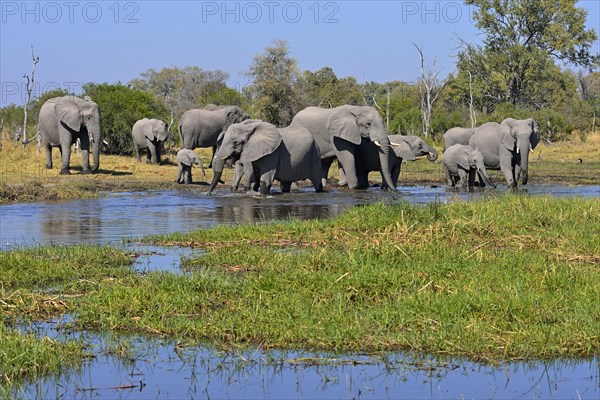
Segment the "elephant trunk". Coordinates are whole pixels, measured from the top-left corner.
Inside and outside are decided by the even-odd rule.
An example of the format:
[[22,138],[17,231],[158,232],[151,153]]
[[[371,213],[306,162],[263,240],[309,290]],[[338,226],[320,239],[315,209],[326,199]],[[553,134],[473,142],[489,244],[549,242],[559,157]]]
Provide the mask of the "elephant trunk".
[[496,185],[493,183],[486,170],[484,166],[483,169],[480,165],[478,168],[479,176],[484,182],[485,184],[490,186],[496,188]]
[[[522,185],[526,185],[528,181],[528,161],[530,146],[529,142],[525,141],[524,143],[518,144],[518,148],[520,153],[520,172],[522,175]],[[518,177],[515,178],[518,180]]]
[[93,165],[90,169],[94,172],[98,171],[100,166],[100,150],[102,143],[102,136],[103,135],[99,134],[94,136],[94,140],[92,146]]
[[427,160],[431,162],[432,162],[436,161],[438,157],[438,153],[437,150],[432,147],[430,147],[427,157]]
[[219,182],[221,178],[224,167],[225,162],[226,160],[222,158],[218,158],[216,157],[213,159],[212,166],[214,174],[212,182],[209,190],[209,194],[211,194],[214,190]]
[[379,155],[381,167],[381,170],[384,182],[391,190],[396,190],[396,186],[393,180],[391,175],[390,154],[390,143],[388,137],[384,137],[378,140],[379,146]]

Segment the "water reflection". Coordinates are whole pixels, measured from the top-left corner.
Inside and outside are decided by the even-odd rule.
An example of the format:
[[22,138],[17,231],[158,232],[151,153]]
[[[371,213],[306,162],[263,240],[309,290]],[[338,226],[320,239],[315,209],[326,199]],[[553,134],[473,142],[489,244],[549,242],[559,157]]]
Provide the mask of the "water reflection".
[[[211,197],[200,191],[163,191],[109,194],[105,197],[98,199],[57,202],[20,203],[0,206],[0,238],[2,250],[17,245],[29,245],[37,243],[69,243],[90,242],[97,243],[120,242],[123,237],[137,237],[152,234],[188,231],[218,225],[227,225],[248,222],[262,222],[271,220],[329,218],[334,217],[357,205],[379,202],[394,203],[405,201],[410,203],[447,202],[462,199],[470,200],[491,196],[499,196],[506,193],[506,188],[466,191],[455,191],[442,187],[400,187],[396,194],[375,188],[365,191],[334,190],[324,193],[298,191],[290,194],[263,197],[225,191],[217,192]],[[550,194],[557,196],[571,196],[600,197],[600,186],[556,186],[532,185],[519,192],[527,195]]]
[[[103,399],[126,398],[146,399],[163,398],[364,398],[527,398],[531,399],[568,398],[595,399],[600,397],[599,360],[516,363],[491,367],[463,360],[437,360],[431,357],[413,356],[402,353],[380,354],[353,354],[345,355],[272,351],[257,349],[225,352],[205,347],[186,347],[174,342],[142,337],[119,337],[83,332],[58,331],[47,324],[40,324],[37,333],[60,339],[81,339],[94,344],[95,357],[85,361],[81,368],[58,377],[45,379],[26,385],[18,391],[18,397],[33,398],[88,398]],[[125,348],[124,358],[116,358],[110,349]]]

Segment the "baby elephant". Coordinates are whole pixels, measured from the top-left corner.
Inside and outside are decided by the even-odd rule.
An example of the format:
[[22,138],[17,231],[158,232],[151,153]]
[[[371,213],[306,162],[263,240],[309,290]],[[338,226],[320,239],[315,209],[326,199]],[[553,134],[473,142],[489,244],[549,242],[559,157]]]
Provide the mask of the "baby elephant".
[[468,187],[474,187],[475,174],[479,175],[479,181],[481,186],[485,186],[485,184],[496,187],[491,181],[485,168],[483,155],[479,150],[475,149],[468,145],[454,144],[445,150],[443,154],[442,163],[444,170],[446,179],[449,186],[455,186],[466,187],[468,181]]
[[195,151],[183,148],[177,153],[178,167],[178,173],[176,183],[192,184],[192,168],[193,164],[198,164],[202,170],[203,174],[206,175],[202,162],[199,156]]

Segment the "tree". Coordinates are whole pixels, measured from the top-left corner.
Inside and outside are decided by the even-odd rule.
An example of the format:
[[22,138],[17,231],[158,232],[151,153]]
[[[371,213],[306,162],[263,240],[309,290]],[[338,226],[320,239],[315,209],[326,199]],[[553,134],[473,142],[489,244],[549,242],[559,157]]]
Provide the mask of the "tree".
[[231,91],[236,92],[225,85],[229,75],[221,70],[211,71],[206,71],[196,66],[187,66],[181,69],[177,67],[169,68],[164,68],[159,71],[150,69],[140,74],[139,78],[132,80],[129,84],[134,88],[149,92],[162,101],[177,119],[186,111],[203,106],[209,103],[227,104],[220,101],[241,101],[241,95],[236,99]]
[[421,96],[421,106],[423,133],[425,137],[429,137],[431,121],[433,116],[433,107],[439,96],[449,81],[450,77],[449,77],[442,81],[438,78],[439,73],[435,68],[435,61],[431,69],[425,70],[423,53],[421,48],[415,44],[413,44],[417,49],[420,55],[421,66],[418,84]]
[[324,67],[315,72],[305,71],[303,80],[304,86],[303,91],[306,97],[306,101],[307,105],[319,106],[327,108],[347,104],[357,105],[362,104],[362,96],[360,86],[354,77],[348,77],[339,79],[330,67]]
[[515,104],[525,101],[527,90],[543,77],[547,66],[557,60],[589,68],[600,56],[591,53],[591,48],[597,37],[595,30],[585,28],[586,10],[575,6],[577,0],[529,0],[525,1],[503,0],[465,0],[466,4],[476,7],[473,15],[476,25],[484,35],[483,46],[463,45],[463,50],[459,56],[459,64],[472,72],[482,69],[481,78],[488,82],[491,88],[485,95],[496,99],[496,103],[505,101]]
[[302,76],[297,66],[296,60],[289,55],[289,47],[286,41],[280,40],[275,40],[272,45],[266,48],[263,54],[256,55],[247,75],[252,79],[253,83],[249,88],[249,92],[253,99],[253,105],[258,117],[277,126],[288,126],[294,115],[305,106],[302,90]]
[[167,123],[170,121],[169,113],[165,106],[150,93],[118,83],[113,84],[105,83],[100,84],[88,83],[83,86],[84,94],[90,96],[98,105],[102,119],[101,124],[105,139],[108,143],[108,154],[114,154],[131,155],[133,151],[133,144],[131,136],[131,132],[133,125],[136,121],[145,117],[161,119]]
[[32,100],[31,101],[31,96],[33,89],[35,85],[35,72],[36,66],[39,61],[39,57],[35,57],[33,46],[31,46],[32,54],[32,68],[31,79],[27,74],[23,75],[23,78],[26,78],[27,81],[26,86],[27,100],[23,107],[24,113],[23,125],[22,134],[22,143],[24,147],[38,135],[36,135],[28,140],[27,137],[27,131],[28,109]]

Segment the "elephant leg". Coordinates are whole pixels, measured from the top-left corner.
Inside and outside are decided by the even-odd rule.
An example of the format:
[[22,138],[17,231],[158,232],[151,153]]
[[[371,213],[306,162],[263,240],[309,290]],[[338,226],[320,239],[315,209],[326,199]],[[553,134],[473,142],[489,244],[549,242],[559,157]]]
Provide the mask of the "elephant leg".
[[459,181],[458,183],[460,187],[466,187],[468,181],[467,172],[459,167],[458,172],[459,177]]
[[339,177],[338,184],[340,186],[345,186],[347,185],[347,181],[345,173],[338,160],[338,173]]
[[452,177],[448,168],[444,163],[443,166],[446,181],[449,187],[450,186],[455,186],[455,183],[453,177]]
[[70,174],[70,161],[71,143],[71,139],[70,134],[71,133],[67,132],[62,135],[60,142],[61,154],[62,161],[60,175],[66,175]]
[[516,188],[517,184],[517,181],[515,180],[514,173],[514,169],[510,166],[508,166],[501,164],[501,170],[505,177],[507,182],[507,185],[512,188]]
[[140,153],[140,149],[138,145],[134,142],[134,149],[136,160],[139,162],[141,162]]
[[281,185],[282,193],[288,193],[292,190],[291,189],[292,182],[281,182]]
[[44,143],[45,150],[46,154],[46,168],[48,169],[52,169],[53,165],[52,156],[52,146],[48,143]]
[[469,171],[468,178],[468,187],[473,189],[474,185],[476,173],[476,170],[473,168],[472,167]]
[[356,169],[355,151],[356,145],[337,137],[333,137],[333,143],[336,150],[336,155],[346,175],[347,184],[349,189],[355,189],[359,188],[359,184]]
[[91,174],[91,169],[89,161],[89,157],[90,143],[89,136],[85,132],[80,138],[80,145],[79,147],[81,152],[82,166],[82,174]]
[[269,194],[271,186],[275,176],[275,169],[271,169],[273,170],[268,170],[260,175],[260,193],[261,195],[265,195]]
[[321,172],[322,176],[321,177],[322,185],[326,187],[329,170],[334,159],[330,158],[331,159],[322,159],[321,162]]
[[[217,146],[215,145],[213,145],[212,148],[212,155],[211,160],[208,167],[211,168],[212,168],[213,161],[215,154],[217,150]],[[191,150],[193,150],[192,148]]]
[[184,183],[183,176],[184,175],[183,166],[181,163],[178,163],[178,171],[176,181],[178,184]]
[[161,160],[162,150],[162,142],[158,142],[156,145],[156,164],[160,164]]
[[147,144],[148,158],[151,164],[157,164],[158,162],[157,155],[158,157],[157,152],[158,151],[157,147],[152,141],[148,140],[147,139]]
[[192,184],[192,167],[190,166],[186,166],[185,169],[185,179],[184,183],[187,184]]

